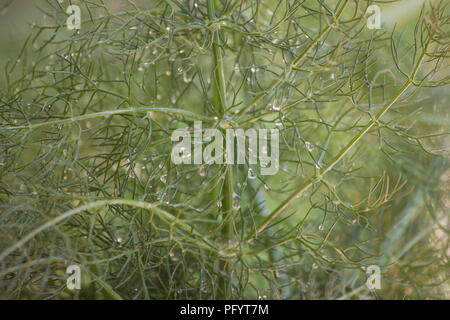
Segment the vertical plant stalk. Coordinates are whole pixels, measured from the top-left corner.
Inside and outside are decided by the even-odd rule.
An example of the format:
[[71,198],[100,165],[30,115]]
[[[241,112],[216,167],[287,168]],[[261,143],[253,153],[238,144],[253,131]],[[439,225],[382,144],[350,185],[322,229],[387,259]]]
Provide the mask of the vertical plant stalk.
[[214,73],[214,82],[213,91],[218,94],[219,113],[223,116],[226,109],[225,104],[226,97],[225,86],[225,81],[223,63],[223,58],[218,44],[220,40],[219,34],[220,26],[215,24],[216,20],[214,4],[214,0],[208,0],[207,6],[208,10],[208,15],[212,29],[212,47],[214,59],[215,68]]
[[[218,110],[221,116],[224,116],[226,108],[226,92],[223,59],[222,53],[219,44],[220,38],[219,34],[220,30],[220,26],[216,29],[214,28],[212,39],[212,47],[214,59],[214,83],[213,90],[218,96]],[[222,212],[222,220],[224,223],[224,227],[222,233],[226,240],[226,246],[232,240],[232,221],[233,183],[232,169],[231,165],[227,165],[221,199],[223,199]],[[221,260],[219,267],[220,268],[219,273],[226,273],[226,277],[220,276],[218,283],[219,283],[217,298],[224,299],[231,299],[231,280],[227,278],[231,273],[231,262]],[[208,0],[207,5],[209,19],[211,24],[215,24],[215,19],[216,21],[214,0]]]

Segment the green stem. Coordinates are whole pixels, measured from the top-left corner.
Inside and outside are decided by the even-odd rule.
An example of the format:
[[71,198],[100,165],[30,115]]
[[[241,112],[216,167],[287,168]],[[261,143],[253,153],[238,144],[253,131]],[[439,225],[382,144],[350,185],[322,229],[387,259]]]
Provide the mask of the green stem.
[[123,298],[106,282],[100,278],[94,273],[88,269],[85,270],[93,277],[95,282],[97,282],[98,285],[100,285],[104,293],[109,297],[114,300],[123,300]]
[[[220,25],[217,30],[213,31],[213,42],[212,46],[214,58],[215,65],[215,69],[214,76],[216,93],[218,94],[219,110],[220,114],[223,115],[226,108],[225,106],[226,102],[225,79],[224,72],[223,59],[220,47],[218,44],[220,40],[219,33]],[[208,0],[207,6],[208,8],[208,14],[210,22],[214,24],[216,19],[215,15],[214,0]]]
[[180,109],[160,107],[141,107],[137,108],[129,108],[125,109],[109,110],[100,112],[81,115],[68,118],[61,119],[55,120],[39,123],[31,123],[27,125],[4,127],[3,129],[9,130],[20,129],[33,129],[53,125],[57,125],[76,122],[100,117],[105,117],[113,115],[124,114],[136,114],[150,112],[156,112],[177,114],[191,118],[210,122],[214,120],[206,116],[194,113],[186,110]]
[[143,201],[128,199],[116,198],[118,199],[111,199],[92,202],[68,211],[43,224],[29,233],[18,241],[13,245],[9,247],[0,254],[0,262],[4,260],[7,256],[31,240],[37,235],[76,214],[88,210],[109,205],[127,205],[153,211],[162,221],[171,225],[175,225],[180,229],[187,233],[195,236],[199,240],[194,240],[199,247],[203,247],[213,251],[218,254],[220,254],[220,252],[191,226],[190,226],[179,220],[171,214],[157,207],[156,205]]
[[[214,31],[212,48],[214,57],[215,67],[214,76],[215,74],[214,89],[218,96],[219,112],[223,117],[226,109],[226,92],[224,71],[223,58],[219,43],[220,39],[219,34],[220,26],[218,30]],[[226,169],[224,185],[222,191],[223,199],[222,214],[222,218],[225,223],[222,233],[223,233],[227,246],[229,241],[233,241],[232,219],[233,185],[232,167],[229,164]],[[231,263],[230,259],[225,259],[220,262],[219,267],[219,272],[224,274],[219,277],[219,283],[217,297],[221,299],[231,299],[231,284],[230,280],[231,268]],[[212,23],[216,20],[215,13],[214,0],[208,0],[207,5],[209,18]]]

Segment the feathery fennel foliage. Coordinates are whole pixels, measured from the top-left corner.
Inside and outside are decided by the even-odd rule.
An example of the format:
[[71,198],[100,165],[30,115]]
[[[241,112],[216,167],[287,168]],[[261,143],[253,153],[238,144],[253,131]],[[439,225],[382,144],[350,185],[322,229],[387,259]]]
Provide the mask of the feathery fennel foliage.
[[[5,64],[0,93],[0,290],[1,298],[41,298],[210,299],[221,298],[322,299],[370,298],[448,298],[448,189],[450,174],[448,167],[448,143],[449,23],[448,9],[444,1],[427,1],[420,13],[409,24],[370,30],[366,27],[366,8],[375,1],[340,0],[268,1],[71,1],[82,8],[81,30],[66,30],[66,2],[50,0],[36,4],[47,21],[33,26],[21,50]],[[258,165],[175,165],[170,161],[172,130],[193,126],[194,120],[203,120],[203,128],[278,128],[280,132],[280,171],[274,176],[260,176]],[[80,264],[83,276],[82,290],[73,292],[66,288],[66,266]],[[377,263],[382,269],[382,289],[371,291],[367,289],[365,267]]]

